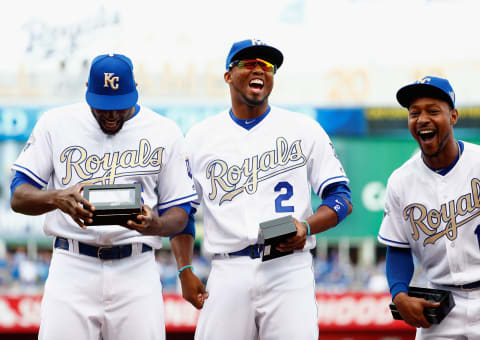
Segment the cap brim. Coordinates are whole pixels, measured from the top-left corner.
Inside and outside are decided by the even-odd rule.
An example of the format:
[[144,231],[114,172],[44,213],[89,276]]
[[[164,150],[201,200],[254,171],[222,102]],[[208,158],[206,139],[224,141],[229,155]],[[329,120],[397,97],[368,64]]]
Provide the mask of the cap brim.
[[137,90],[136,90],[127,94],[111,96],[107,95],[100,95],[95,93],[89,92],[86,93],[86,100],[89,105],[90,106],[96,109],[103,110],[122,110],[130,108],[134,106],[137,102],[138,98],[138,94]]
[[453,109],[454,105],[450,97],[443,91],[435,86],[427,84],[411,84],[406,86],[405,86],[399,90],[396,95],[397,100],[402,107],[409,108],[412,102],[417,99],[423,97],[434,98],[442,100],[448,103]]
[[256,46],[251,46],[244,49],[240,51],[231,58],[231,61],[248,58],[258,58],[263,59],[275,65],[277,69],[282,65],[283,61],[283,54],[279,50],[275,48],[270,46],[260,45],[254,45]]

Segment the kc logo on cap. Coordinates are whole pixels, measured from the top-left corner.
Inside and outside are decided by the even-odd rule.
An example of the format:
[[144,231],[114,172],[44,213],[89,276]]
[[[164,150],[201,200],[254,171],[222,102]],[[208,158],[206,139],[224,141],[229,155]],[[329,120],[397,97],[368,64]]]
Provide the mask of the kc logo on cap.
[[119,83],[118,85],[119,79],[119,77],[118,76],[114,77],[114,73],[105,73],[105,82],[104,87],[110,87],[115,90],[117,90],[119,87]]
[[422,84],[428,83],[432,80],[431,79],[430,77],[423,77],[423,78],[416,81],[415,83]]
[[425,76],[411,84],[403,87],[398,91],[396,96],[399,103],[404,107],[409,108],[410,104],[417,98],[422,97],[426,97],[437,98],[445,101],[449,104],[451,108],[455,108],[455,94],[451,85],[447,79],[433,76]]
[[277,70],[283,62],[283,55],[277,48],[270,46],[264,42],[258,39],[248,39],[246,40],[238,41],[233,44],[228,54],[226,61],[226,69],[228,70],[229,66],[232,61],[246,59],[255,58],[259,58],[267,61],[275,65]]
[[102,110],[121,110],[131,108],[137,103],[138,97],[133,71],[133,64],[129,58],[120,54],[106,54],[95,57],[91,64],[86,95],[86,101],[91,107]]

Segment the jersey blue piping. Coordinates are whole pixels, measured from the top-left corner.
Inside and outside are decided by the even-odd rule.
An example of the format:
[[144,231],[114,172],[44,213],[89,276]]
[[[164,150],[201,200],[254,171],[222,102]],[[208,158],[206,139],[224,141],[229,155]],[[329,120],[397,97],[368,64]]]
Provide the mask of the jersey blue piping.
[[195,193],[184,197],[183,197],[169,201],[168,202],[160,203],[159,206],[165,205],[171,203],[182,200],[198,195]]
[[13,164],[13,166],[20,168],[24,170],[29,173],[29,174],[33,176],[45,185],[46,185],[49,183],[45,181],[35,174],[30,170],[24,167],[20,166],[16,164]]
[[382,235],[378,235],[379,238],[385,241],[397,244],[405,245],[409,245],[409,243],[400,242],[396,241],[390,240],[381,236]]
[[15,193],[16,188],[22,184],[27,183],[38,188],[38,189],[42,189],[44,187],[24,173],[20,171],[16,170],[13,178],[12,179],[10,186],[10,199],[12,198],[14,191]]
[[[242,119],[235,117],[231,108],[230,107],[229,113],[232,120],[240,126],[247,130],[249,130],[260,123],[268,114],[270,112],[271,108],[269,105],[266,111],[266,112],[259,116],[255,118],[249,119]],[[252,122],[248,124],[246,122],[248,121],[252,121]]]
[[335,177],[329,178],[320,184],[319,188],[316,193],[318,197],[319,195],[319,194],[322,188],[325,183],[334,179],[340,178],[344,178],[347,179],[347,177],[345,176],[337,176]]
[[451,164],[446,167],[442,168],[434,168],[430,167],[427,163],[424,162],[425,165],[430,169],[436,173],[440,174],[440,175],[444,176],[450,172],[457,163],[464,149],[464,145],[462,141],[457,140],[457,142],[460,148],[460,152],[458,154],[456,158]]

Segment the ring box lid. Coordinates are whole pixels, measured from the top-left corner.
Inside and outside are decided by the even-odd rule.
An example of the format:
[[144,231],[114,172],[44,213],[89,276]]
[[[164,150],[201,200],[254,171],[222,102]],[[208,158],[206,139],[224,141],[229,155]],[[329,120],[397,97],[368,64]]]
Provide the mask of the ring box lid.
[[279,237],[287,237],[292,236],[296,234],[296,229],[295,224],[291,215],[285,216],[280,218],[274,219],[260,223],[260,227],[262,231],[265,240],[272,239]]

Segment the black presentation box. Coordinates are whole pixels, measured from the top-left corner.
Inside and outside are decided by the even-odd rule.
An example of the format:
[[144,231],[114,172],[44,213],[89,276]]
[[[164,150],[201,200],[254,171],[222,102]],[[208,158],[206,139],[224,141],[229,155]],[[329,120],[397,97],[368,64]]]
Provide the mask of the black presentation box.
[[[413,297],[422,298],[429,301],[436,302],[440,302],[440,306],[436,308],[432,308],[430,307],[424,308],[424,313],[425,317],[430,323],[435,324],[440,323],[451,310],[455,305],[455,303],[451,292],[446,290],[433,289],[427,288],[416,287],[410,286],[409,289],[408,295]],[[394,303],[390,303],[390,308],[393,318],[397,320],[403,320],[396,307]]]
[[130,184],[95,185],[88,185],[83,188],[83,197],[95,206],[95,210],[93,213],[93,222],[86,225],[125,225],[128,220],[135,220],[136,216],[141,213],[142,208],[141,195],[141,187],[140,183],[134,183]]
[[281,252],[275,249],[278,244],[293,236],[297,233],[293,218],[290,214],[289,216],[274,219],[260,223],[260,228],[262,232],[264,240],[264,248],[263,252],[262,261],[267,261],[279,257],[291,254],[293,253],[293,251],[287,252]]

